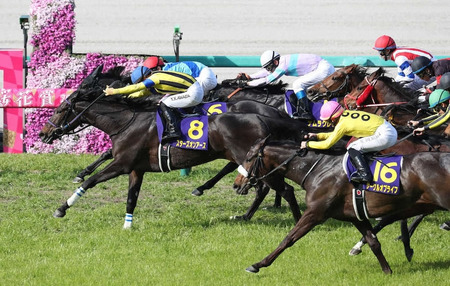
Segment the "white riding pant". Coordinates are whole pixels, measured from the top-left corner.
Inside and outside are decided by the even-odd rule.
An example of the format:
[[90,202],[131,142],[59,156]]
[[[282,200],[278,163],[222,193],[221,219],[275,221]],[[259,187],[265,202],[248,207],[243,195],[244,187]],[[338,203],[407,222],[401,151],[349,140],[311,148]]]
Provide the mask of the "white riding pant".
[[300,91],[305,90],[305,91],[311,86],[321,81],[327,77],[328,76],[335,72],[335,70],[334,66],[329,63],[329,62],[325,60],[321,60],[315,70],[302,76],[298,77],[298,79],[293,82],[293,90],[296,94]]
[[205,95],[209,93],[210,90],[214,89],[217,85],[218,84],[216,76],[212,70],[208,67],[204,67],[197,78],[195,78],[200,84],[202,87]]
[[167,106],[173,108],[183,108],[195,106],[201,103],[203,99],[204,94],[203,89],[199,82],[196,82],[189,87],[185,92],[176,94],[166,95],[159,101],[164,103]]
[[373,135],[359,139],[349,144],[348,149],[352,148],[357,150],[363,153],[370,152],[380,151],[388,148],[396,144],[398,135],[397,136],[397,131],[389,122],[385,121],[382,125],[379,126]]

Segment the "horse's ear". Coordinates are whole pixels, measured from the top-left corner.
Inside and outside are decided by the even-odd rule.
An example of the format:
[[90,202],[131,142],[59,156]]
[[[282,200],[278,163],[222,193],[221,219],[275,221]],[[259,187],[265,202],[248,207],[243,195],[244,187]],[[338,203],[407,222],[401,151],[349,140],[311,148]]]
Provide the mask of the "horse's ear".
[[377,72],[375,72],[377,76],[380,76],[384,74],[385,72],[384,68],[383,67],[379,67],[376,71]]
[[264,138],[261,138],[257,139],[253,145],[258,147],[257,148],[259,149],[264,146],[265,146],[266,142],[271,135],[270,133],[269,135]]
[[81,88],[91,87],[95,81],[101,73],[103,69],[103,64],[101,64],[89,75],[84,79],[80,85],[80,89]]

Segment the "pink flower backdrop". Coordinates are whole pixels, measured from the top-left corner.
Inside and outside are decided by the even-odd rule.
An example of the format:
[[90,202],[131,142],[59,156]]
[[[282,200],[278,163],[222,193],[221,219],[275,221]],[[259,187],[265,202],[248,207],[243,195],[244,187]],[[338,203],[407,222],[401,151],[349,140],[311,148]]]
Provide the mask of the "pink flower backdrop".
[[[143,57],[116,55],[104,55],[96,53],[90,53],[85,56],[74,56],[67,51],[75,40],[75,34],[76,22],[74,10],[75,0],[32,0],[30,10],[31,32],[31,44],[33,48],[28,64],[29,72],[27,79],[27,88],[77,88],[84,78],[102,63],[105,71],[116,66],[125,66],[124,73],[129,73],[143,61]],[[39,131],[52,115],[55,110],[44,108],[42,109],[26,109],[26,118],[24,143],[28,153],[73,153],[77,154],[84,153],[99,154],[111,148],[111,142],[108,135],[92,126],[75,135],[66,136],[50,145],[43,143],[38,136]]]

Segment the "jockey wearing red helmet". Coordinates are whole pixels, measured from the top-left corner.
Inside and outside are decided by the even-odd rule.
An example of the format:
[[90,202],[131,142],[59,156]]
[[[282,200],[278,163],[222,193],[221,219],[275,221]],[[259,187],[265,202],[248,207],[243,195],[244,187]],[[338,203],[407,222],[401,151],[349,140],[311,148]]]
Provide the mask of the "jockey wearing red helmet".
[[377,50],[382,58],[386,61],[390,60],[394,61],[397,66],[398,73],[394,81],[401,82],[407,84],[405,86],[415,90],[420,88],[424,85],[431,83],[433,81],[427,82],[422,80],[418,77],[414,75],[411,66],[412,61],[417,57],[424,56],[428,58],[432,61],[436,60],[429,52],[419,49],[413,48],[401,47],[397,46],[393,38],[387,35],[383,35],[376,39],[373,49]]

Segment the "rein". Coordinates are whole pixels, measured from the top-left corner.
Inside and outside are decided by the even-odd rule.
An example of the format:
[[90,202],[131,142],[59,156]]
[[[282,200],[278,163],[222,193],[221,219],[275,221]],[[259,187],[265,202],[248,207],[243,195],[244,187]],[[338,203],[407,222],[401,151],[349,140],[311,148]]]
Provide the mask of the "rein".
[[265,146],[262,146],[258,153],[258,156],[255,162],[250,168],[249,172],[250,176],[254,173],[254,177],[250,177],[249,180],[249,184],[252,186],[256,186],[258,182],[266,178],[289,163],[291,161],[297,156],[298,156],[302,157],[306,155],[307,151],[307,149],[302,149],[296,152],[289,157],[279,165],[266,174],[260,177],[256,177],[256,171],[254,170],[258,170],[263,163],[263,150]]

